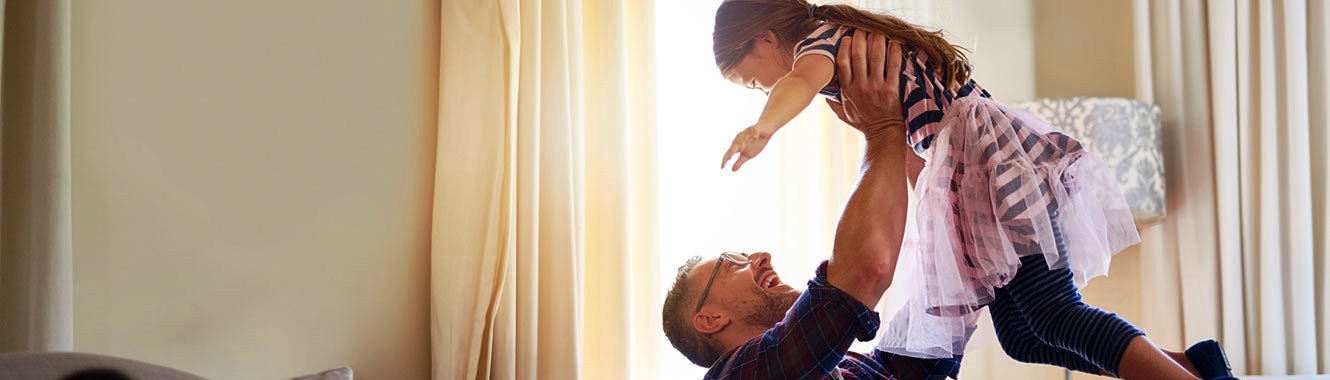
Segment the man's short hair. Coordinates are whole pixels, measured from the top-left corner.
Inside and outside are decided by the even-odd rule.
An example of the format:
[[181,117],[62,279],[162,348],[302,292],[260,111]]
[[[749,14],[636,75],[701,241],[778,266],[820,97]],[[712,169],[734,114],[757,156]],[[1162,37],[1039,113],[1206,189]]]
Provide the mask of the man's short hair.
[[664,302],[662,313],[663,330],[667,338],[673,346],[691,362],[702,367],[708,367],[719,359],[720,353],[703,334],[693,329],[691,321],[693,314],[690,309],[696,306],[691,301],[696,299],[694,292],[687,280],[688,274],[703,258],[699,256],[694,256],[678,269],[675,281],[668,292]]

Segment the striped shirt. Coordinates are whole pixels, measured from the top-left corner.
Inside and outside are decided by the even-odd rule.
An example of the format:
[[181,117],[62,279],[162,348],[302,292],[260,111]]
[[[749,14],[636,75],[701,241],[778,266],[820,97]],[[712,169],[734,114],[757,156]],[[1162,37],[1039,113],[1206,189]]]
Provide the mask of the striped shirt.
[[[907,124],[907,143],[921,156],[931,145],[933,139],[943,126],[941,122],[947,107],[956,99],[972,96],[991,98],[990,94],[972,79],[956,90],[947,89],[925,52],[907,46],[902,62],[899,92],[902,96],[902,112]],[[852,36],[856,29],[825,22],[795,46],[795,61],[807,55],[823,55],[835,61],[841,38],[847,36]],[[841,100],[838,80],[834,74],[833,79],[819,93],[837,101]]]
[[817,268],[815,278],[809,281],[807,290],[800,296],[782,321],[761,335],[750,340],[723,355],[710,369],[704,379],[943,379],[949,376],[957,376],[961,359],[921,359],[887,353],[879,350],[864,354],[847,351],[855,339],[866,341],[874,337],[880,323],[879,315],[849,295],[831,285],[826,278],[826,260]]

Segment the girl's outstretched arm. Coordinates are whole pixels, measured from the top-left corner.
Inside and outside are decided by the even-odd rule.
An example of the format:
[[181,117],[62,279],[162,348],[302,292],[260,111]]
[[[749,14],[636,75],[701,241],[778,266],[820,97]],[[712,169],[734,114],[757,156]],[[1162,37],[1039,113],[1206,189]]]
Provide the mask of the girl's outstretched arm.
[[834,75],[835,63],[828,57],[817,55],[808,55],[795,62],[793,70],[774,85],[757,124],[774,132],[789,122],[806,108],[821,89],[827,85]]
[[737,171],[747,161],[761,152],[773,134],[790,121],[809,105],[820,89],[826,86],[834,76],[835,64],[830,58],[817,55],[810,55],[796,61],[791,72],[777,82],[773,87],[763,111],[757,123],[740,132],[736,137],[723,157],[722,169],[737,152],[739,156],[734,163],[733,170]]

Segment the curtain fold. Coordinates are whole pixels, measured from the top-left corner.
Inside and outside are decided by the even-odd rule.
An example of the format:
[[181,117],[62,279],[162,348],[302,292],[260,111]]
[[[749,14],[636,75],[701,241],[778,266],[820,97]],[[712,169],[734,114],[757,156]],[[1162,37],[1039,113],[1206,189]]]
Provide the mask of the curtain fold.
[[586,129],[584,139],[586,163],[585,178],[587,223],[583,315],[582,326],[587,360],[582,363],[583,376],[593,379],[628,378],[647,378],[657,373],[654,359],[661,337],[659,309],[663,294],[658,288],[655,265],[658,229],[655,133],[656,121],[654,95],[655,87],[654,6],[652,2],[612,0],[584,0],[582,15]]
[[1138,72],[1151,73],[1138,91],[1162,107],[1170,203],[1168,220],[1147,239],[1159,243],[1143,246],[1146,306],[1152,316],[1144,324],[1166,347],[1217,336],[1225,343],[1237,373],[1270,375],[1311,374],[1327,371],[1327,325],[1326,240],[1326,149],[1327,62],[1326,9],[1322,2],[1302,0],[1222,0],[1191,2],[1137,0],[1137,17],[1147,17],[1149,22],[1137,22],[1136,34],[1148,36],[1147,45],[1138,48]]
[[[1310,143],[1323,149],[1312,149],[1312,197],[1313,223],[1316,228],[1314,246],[1314,263],[1317,293],[1316,300],[1317,349],[1320,354],[1318,370],[1323,373],[1330,372],[1330,286],[1327,279],[1330,274],[1330,260],[1326,257],[1330,250],[1330,222],[1327,218],[1330,214],[1330,153],[1330,123],[1330,85],[1312,85],[1309,90],[1310,128]],[[1309,83],[1330,83],[1330,13],[1330,8],[1325,1],[1310,1],[1308,5],[1308,43]]]
[[0,77],[0,159],[0,352],[73,350],[73,313],[70,136],[70,2],[66,0],[43,1],[27,0],[0,1],[3,12],[3,65]]
[[583,378],[620,378],[628,374],[651,374],[653,350],[661,338],[656,308],[660,303],[650,268],[655,256],[655,170],[651,2],[617,0],[486,0],[442,3],[440,100],[432,253],[432,335],[434,378],[562,379]]

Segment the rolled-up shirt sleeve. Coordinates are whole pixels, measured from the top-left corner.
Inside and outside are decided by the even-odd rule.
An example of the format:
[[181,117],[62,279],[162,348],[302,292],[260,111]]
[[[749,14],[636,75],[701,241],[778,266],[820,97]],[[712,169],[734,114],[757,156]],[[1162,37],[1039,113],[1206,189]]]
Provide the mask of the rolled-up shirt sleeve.
[[789,379],[820,378],[834,371],[843,359],[854,340],[867,341],[874,337],[880,325],[880,316],[846,293],[831,285],[826,278],[826,260],[819,265],[814,277],[781,322],[761,335],[727,353],[711,367],[706,379]]

